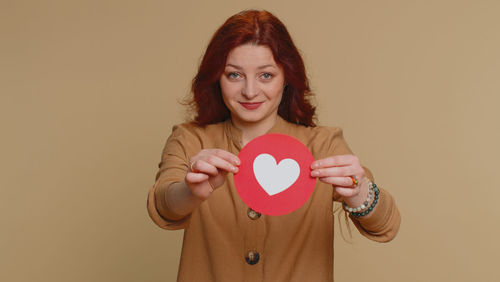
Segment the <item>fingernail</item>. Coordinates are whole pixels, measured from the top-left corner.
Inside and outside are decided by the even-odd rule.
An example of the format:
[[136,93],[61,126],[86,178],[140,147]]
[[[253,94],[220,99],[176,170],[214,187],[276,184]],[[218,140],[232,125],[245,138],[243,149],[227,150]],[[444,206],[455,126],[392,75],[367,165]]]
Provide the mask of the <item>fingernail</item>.
[[319,175],[319,172],[317,171],[312,171],[311,173],[312,177],[313,175],[314,177]]

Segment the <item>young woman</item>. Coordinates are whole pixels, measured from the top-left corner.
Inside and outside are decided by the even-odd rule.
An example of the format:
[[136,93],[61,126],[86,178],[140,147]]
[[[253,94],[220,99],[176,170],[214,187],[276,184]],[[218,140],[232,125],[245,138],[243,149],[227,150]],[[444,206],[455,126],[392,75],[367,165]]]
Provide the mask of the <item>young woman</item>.
[[[164,148],[155,183],[148,195],[148,212],[155,223],[165,229],[185,229],[178,281],[333,281],[333,201],[342,201],[344,208],[361,234],[374,241],[387,242],[394,238],[399,228],[400,216],[393,198],[383,189],[377,188],[369,171],[361,166],[359,159],[351,152],[339,128],[316,126],[314,122],[315,109],[308,100],[311,94],[302,59],[283,23],[268,11],[247,10],[230,17],[215,33],[209,44],[192,85],[193,99],[196,115],[193,121],[175,126]],[[237,193],[233,181],[233,174],[238,172],[239,161],[238,152],[253,139],[266,133],[282,133],[296,138],[308,147],[315,159],[311,166],[311,175],[319,180],[309,200],[294,212],[280,216],[262,215],[246,206]]]

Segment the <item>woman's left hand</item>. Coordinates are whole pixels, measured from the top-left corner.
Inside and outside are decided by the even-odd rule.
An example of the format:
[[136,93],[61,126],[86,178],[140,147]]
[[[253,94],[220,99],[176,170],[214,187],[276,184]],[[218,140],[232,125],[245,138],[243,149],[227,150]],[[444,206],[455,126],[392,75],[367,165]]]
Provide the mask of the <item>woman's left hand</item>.
[[[358,158],[354,155],[338,155],[314,161],[311,165],[311,177],[317,177],[321,181],[332,185],[335,190],[349,206],[358,206],[366,200],[366,196],[368,192],[368,184],[365,180],[365,172]],[[353,180],[357,180],[358,184],[356,186]]]

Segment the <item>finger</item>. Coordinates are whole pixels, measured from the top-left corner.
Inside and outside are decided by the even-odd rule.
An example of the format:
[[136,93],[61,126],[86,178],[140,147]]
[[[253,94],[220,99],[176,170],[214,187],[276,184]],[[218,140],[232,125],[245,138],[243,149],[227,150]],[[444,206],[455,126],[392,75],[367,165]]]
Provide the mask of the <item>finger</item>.
[[208,174],[214,176],[218,174],[218,168],[213,165],[203,160],[197,160],[193,162],[192,162],[190,166],[190,171],[192,172]]
[[[219,157],[214,154],[206,156],[204,156],[202,161],[206,162],[208,164],[213,166],[218,169],[221,169],[228,172],[232,172],[234,173],[238,171],[238,168],[231,163],[231,162]],[[198,169],[198,165],[196,168]],[[199,162],[198,160],[197,163]],[[203,168],[203,163],[202,166]]]
[[225,160],[229,162],[234,165],[240,165],[241,163],[240,159],[235,155],[225,150],[219,149],[210,149],[209,151],[213,153],[220,158]]
[[353,187],[353,183],[351,178],[349,177],[322,177],[318,179],[325,183],[331,184],[335,186],[348,187]]
[[211,183],[213,184],[214,188],[218,188],[219,187],[225,182],[227,173],[228,172],[224,171],[221,170],[219,174],[220,175],[215,176],[211,178]]
[[202,173],[188,172],[185,178],[187,182],[192,183],[200,183],[205,181],[210,177],[206,174]]
[[333,156],[326,158],[314,161],[311,165],[312,170],[313,169],[326,167],[337,166],[346,166],[354,164],[359,162],[358,158],[354,155],[336,155],[338,156]]
[[351,175],[355,175],[359,174],[359,170],[355,168],[357,167],[351,166],[342,166],[338,167],[334,166],[335,167],[330,167],[315,169],[311,171],[311,176],[314,177],[347,177]]
[[341,196],[347,198],[353,197],[359,194],[361,190],[360,190],[359,186],[352,188],[354,187],[341,187],[337,186],[333,188],[335,189],[335,191]]
[[210,185],[208,185],[194,184],[193,187],[190,187],[191,191],[192,194],[197,197],[203,200],[205,200],[209,198],[211,193],[213,192],[213,188],[210,187]]
[[213,192],[215,188],[214,183],[213,185],[211,181],[209,177],[208,182],[210,186],[210,192]]

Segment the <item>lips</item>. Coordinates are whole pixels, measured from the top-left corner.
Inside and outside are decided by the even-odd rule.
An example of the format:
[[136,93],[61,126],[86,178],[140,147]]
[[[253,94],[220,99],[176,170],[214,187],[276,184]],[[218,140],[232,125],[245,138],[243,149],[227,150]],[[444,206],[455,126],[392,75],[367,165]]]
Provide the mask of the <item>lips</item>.
[[254,110],[258,108],[260,108],[258,107],[264,103],[262,102],[251,102],[253,103],[247,102],[240,102],[241,105],[245,108],[249,110]]

